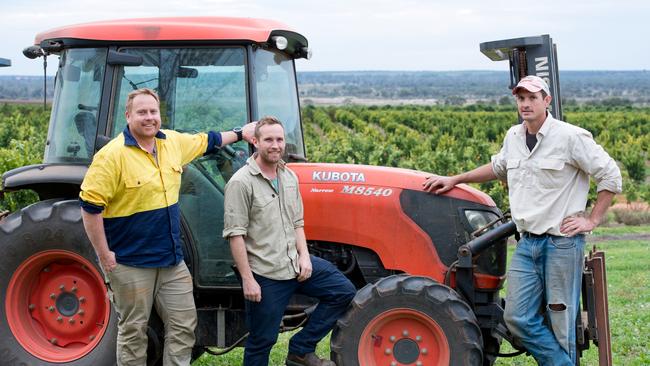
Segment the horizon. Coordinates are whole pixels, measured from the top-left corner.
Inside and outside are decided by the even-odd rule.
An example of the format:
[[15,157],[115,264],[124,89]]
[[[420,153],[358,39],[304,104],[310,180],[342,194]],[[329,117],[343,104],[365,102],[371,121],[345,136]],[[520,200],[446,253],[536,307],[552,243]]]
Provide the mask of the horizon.
[[[296,74],[315,73],[451,73],[474,72],[481,73],[485,72],[508,73],[508,70],[484,69],[477,70],[475,69],[467,69],[463,70],[301,70],[296,70]],[[650,72],[650,68],[646,69],[639,69],[605,70],[595,69],[565,70],[560,70],[560,74],[565,73],[584,72],[607,73],[641,73]],[[44,74],[8,74],[4,75],[0,74],[0,78],[7,77],[19,77],[42,78]],[[47,77],[55,77],[54,73],[50,74],[48,71]]]

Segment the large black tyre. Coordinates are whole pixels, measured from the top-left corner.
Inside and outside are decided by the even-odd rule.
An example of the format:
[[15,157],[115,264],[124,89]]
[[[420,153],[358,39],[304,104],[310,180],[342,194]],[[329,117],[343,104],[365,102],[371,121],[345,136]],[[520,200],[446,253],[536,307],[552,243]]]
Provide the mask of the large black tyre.
[[116,340],[116,314],[107,300],[106,291],[93,249],[84,231],[78,201],[53,199],[36,203],[18,212],[13,213],[0,222],[0,362],[4,365],[28,365],[115,366]]
[[347,313],[337,323],[331,336],[331,358],[340,366],[396,365],[401,364],[470,366],[482,364],[482,341],[481,332],[475,316],[470,308],[454,290],[436,282],[429,278],[405,275],[397,275],[384,278],[374,284],[367,285],[357,293]]

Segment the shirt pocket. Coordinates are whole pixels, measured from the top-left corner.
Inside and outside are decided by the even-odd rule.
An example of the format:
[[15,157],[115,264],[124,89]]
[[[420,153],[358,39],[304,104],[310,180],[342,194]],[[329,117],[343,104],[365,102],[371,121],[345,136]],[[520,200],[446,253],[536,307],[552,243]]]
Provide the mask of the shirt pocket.
[[513,187],[517,186],[521,182],[522,176],[521,162],[520,159],[507,159],[506,164],[507,176],[508,186]]
[[156,171],[150,172],[145,174],[134,177],[127,177],[124,182],[127,191],[139,190],[141,188],[146,186],[153,181],[156,176]]
[[294,184],[288,184],[283,187],[283,200],[286,207],[291,220],[295,220],[297,215],[298,208],[297,203],[297,194],[298,186]]
[[145,174],[142,174],[138,176],[125,178],[124,183],[125,188],[123,197],[122,197],[121,201],[131,208],[127,211],[134,212],[138,212],[145,209],[147,207],[145,199],[158,190],[155,186],[155,180],[158,175],[156,171],[152,171]]
[[562,186],[564,182],[563,176],[564,174],[563,170],[565,165],[565,161],[558,159],[540,159],[538,165],[539,169],[538,178],[538,182],[541,187],[546,188],[558,188]]
[[181,183],[181,178],[183,170],[182,165],[172,165],[166,169],[165,174],[165,185],[167,191],[176,192],[178,191]]
[[274,193],[266,193],[264,194],[255,195],[252,202],[252,209],[251,216],[259,218],[266,222],[274,222],[274,220],[279,219],[278,212],[279,214],[279,209],[278,205],[279,199],[278,195]]

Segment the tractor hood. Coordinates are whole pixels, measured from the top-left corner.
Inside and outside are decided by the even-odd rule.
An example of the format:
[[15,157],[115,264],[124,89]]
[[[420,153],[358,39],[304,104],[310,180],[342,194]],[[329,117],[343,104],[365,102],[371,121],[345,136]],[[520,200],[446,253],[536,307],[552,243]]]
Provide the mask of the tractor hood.
[[[422,191],[422,182],[431,174],[413,170],[397,168],[348,164],[304,163],[289,164],[289,166],[298,176],[303,191],[306,187],[308,192],[319,193],[346,194],[349,189],[363,187],[363,191],[368,196],[372,196],[378,189],[384,192],[388,189],[393,190],[391,194],[400,193],[395,190],[407,190]],[[461,184],[443,195],[449,197],[473,202],[487,206],[495,207],[494,201],[486,194],[465,184]]]
[[[445,268],[455,261],[458,247],[470,240],[471,234],[481,224],[472,223],[474,217],[485,223],[502,215],[489,196],[466,185],[460,185],[441,196],[422,191],[422,183],[429,174],[405,169],[347,164],[325,164],[295,163],[288,166],[298,175],[304,206],[305,232],[309,240],[343,244],[370,249],[378,255],[385,268],[391,270],[410,268],[410,273],[429,276],[442,282]],[[481,273],[501,276],[501,261],[496,261],[497,252],[484,255],[486,263],[478,263]]]

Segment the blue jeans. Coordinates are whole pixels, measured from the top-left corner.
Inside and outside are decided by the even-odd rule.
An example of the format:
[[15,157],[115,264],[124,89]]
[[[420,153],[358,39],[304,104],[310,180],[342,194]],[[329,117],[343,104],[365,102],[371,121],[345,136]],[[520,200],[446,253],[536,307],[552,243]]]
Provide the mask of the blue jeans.
[[[584,255],[584,234],[571,237],[563,237],[550,235],[534,236],[525,234],[518,243],[508,270],[506,302],[504,317],[507,326],[514,336],[520,339],[525,347],[533,356],[539,365],[576,365],[575,323],[579,310],[579,303]],[[544,316],[541,311],[541,306],[545,306],[551,329],[544,323]]]
[[300,283],[296,279],[284,280],[275,280],[254,274],[255,279],[261,287],[262,299],[259,303],[246,300],[246,322],[250,333],[245,345],[244,360],[244,366],[264,366],[268,365],[270,351],[277,339],[279,328],[285,309],[294,293],[298,293],[319,299],[319,303],[304,328],[292,337],[289,344],[289,353],[299,355],[314,352],[317,344],[333,327],[336,321],[343,315],[356,292],[354,285],[331,263],[318,257],[311,256],[313,270],[310,278]]

